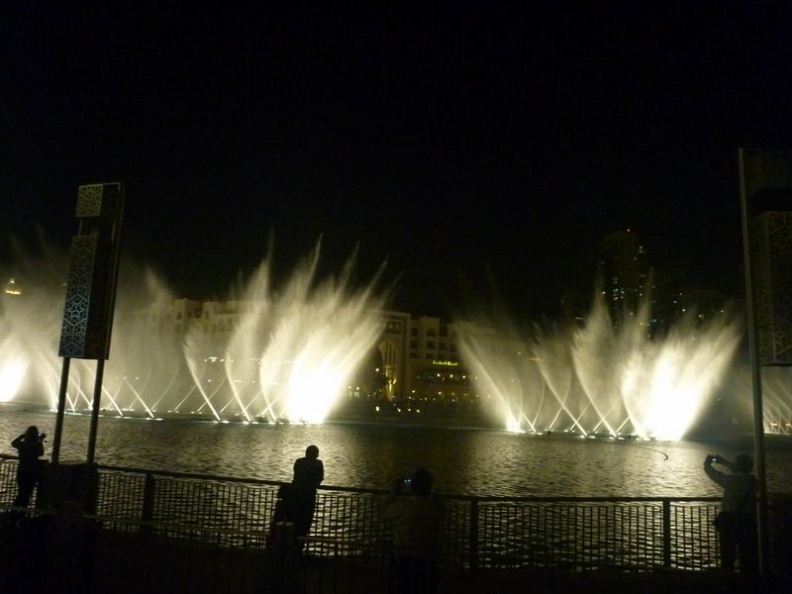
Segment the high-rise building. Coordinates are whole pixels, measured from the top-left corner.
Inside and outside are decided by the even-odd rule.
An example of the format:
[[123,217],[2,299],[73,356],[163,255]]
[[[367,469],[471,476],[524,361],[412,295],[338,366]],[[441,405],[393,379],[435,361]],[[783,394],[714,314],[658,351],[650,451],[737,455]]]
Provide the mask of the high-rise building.
[[607,235],[600,244],[597,268],[597,278],[603,296],[608,306],[613,323],[617,326],[623,317],[636,315],[648,288],[649,272],[645,249],[637,233],[630,229],[626,229]]
[[651,335],[663,335],[672,327],[674,323],[685,315],[686,298],[690,296],[687,291],[686,270],[682,267],[667,267],[661,270],[653,269],[649,294],[651,302],[651,309],[648,322]]

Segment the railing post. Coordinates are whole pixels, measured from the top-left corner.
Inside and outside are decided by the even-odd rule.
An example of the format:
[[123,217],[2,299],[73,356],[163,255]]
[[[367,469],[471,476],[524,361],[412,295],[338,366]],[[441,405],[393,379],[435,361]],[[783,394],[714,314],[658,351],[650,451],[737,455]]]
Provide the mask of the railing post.
[[295,558],[297,538],[294,523],[286,521],[274,522],[271,528],[274,532],[274,540],[275,548],[271,550],[272,558],[271,573],[267,578],[275,581],[270,583],[268,587],[274,588],[278,592],[286,592],[291,590],[296,562]]
[[663,523],[663,563],[664,567],[669,568],[671,565],[671,504],[670,500],[664,498],[662,503]]
[[154,513],[155,487],[156,484],[152,473],[147,472],[145,478],[143,499],[142,506],[142,522],[139,531],[141,537],[145,539],[150,539],[153,533],[152,522]]
[[479,545],[478,543],[479,533],[479,507],[477,499],[472,499],[470,507],[470,570],[475,571],[478,567]]

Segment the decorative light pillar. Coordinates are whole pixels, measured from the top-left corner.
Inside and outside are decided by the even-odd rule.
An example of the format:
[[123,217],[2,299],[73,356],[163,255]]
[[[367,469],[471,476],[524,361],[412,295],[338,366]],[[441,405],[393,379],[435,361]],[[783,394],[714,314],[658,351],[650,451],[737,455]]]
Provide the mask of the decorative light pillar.
[[86,460],[89,465],[93,464],[104,367],[104,363],[109,355],[118,273],[120,232],[124,205],[123,184],[115,182],[79,186],[76,213],[79,223],[78,234],[72,238],[69,272],[59,350],[63,363],[52,456],[53,465],[59,463],[60,449],[67,392],[70,358],[98,360],[92,406],[92,412]]

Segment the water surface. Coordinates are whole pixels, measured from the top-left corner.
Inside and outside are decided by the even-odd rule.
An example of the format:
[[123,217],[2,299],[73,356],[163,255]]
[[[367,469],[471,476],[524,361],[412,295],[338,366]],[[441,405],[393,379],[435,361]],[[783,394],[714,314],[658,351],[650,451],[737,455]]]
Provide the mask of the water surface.
[[[176,420],[153,421],[100,418],[95,456],[98,464],[281,481],[290,481],[293,462],[309,444],[317,444],[326,470],[325,485],[386,489],[393,478],[405,475],[418,464],[432,470],[438,492],[484,496],[718,496],[721,490],[705,476],[701,465],[706,454],[715,452],[730,457],[742,452],[752,454],[752,441],[709,444],[700,442],[612,441],[559,437],[541,437],[481,429],[358,424],[330,424],[305,426],[222,424]],[[4,436],[0,451],[13,454],[10,441],[32,423],[49,435],[46,450],[49,457],[56,417],[49,413],[14,412],[3,410],[0,417],[0,435]],[[767,471],[769,491],[792,493],[792,479],[789,470],[792,459],[792,441],[785,439],[767,440]],[[66,416],[60,461],[85,459],[90,418],[80,416]]]

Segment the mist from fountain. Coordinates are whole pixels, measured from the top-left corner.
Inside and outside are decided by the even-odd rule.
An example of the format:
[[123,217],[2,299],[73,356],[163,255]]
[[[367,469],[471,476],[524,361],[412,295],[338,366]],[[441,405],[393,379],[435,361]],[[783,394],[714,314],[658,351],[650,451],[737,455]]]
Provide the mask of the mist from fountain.
[[[124,262],[110,356],[106,366],[102,391],[103,415],[157,417],[174,414],[218,421],[321,423],[336,405],[361,364],[375,349],[382,327],[381,314],[388,292],[377,292],[378,275],[361,287],[352,285],[354,253],[337,278],[318,279],[319,244],[282,285],[274,288],[268,259],[223,301],[198,304],[199,310],[174,309],[175,297],[157,274]],[[715,413],[743,433],[752,430],[751,374],[746,363],[736,356],[744,332],[741,317],[729,313],[700,326],[692,314],[661,336],[648,338],[648,306],[614,327],[604,303],[597,301],[582,328],[537,328],[530,337],[504,338],[504,334],[469,324],[460,324],[459,353],[489,414],[509,430],[674,439],[687,435],[692,427]],[[65,291],[66,256],[43,242],[42,255],[35,258],[21,251],[13,275],[19,275],[23,295],[14,295],[15,286],[0,297],[0,403],[56,408],[62,365],[57,354]],[[763,368],[764,431],[792,434],[791,368]],[[76,359],[71,362],[66,402],[67,412],[82,413],[91,409],[97,363]],[[12,270],[1,270],[3,280],[12,276]]]
[[[362,287],[353,285],[354,253],[338,276],[318,279],[320,244],[292,273],[282,287],[273,287],[270,261],[264,260],[248,281],[234,290],[235,299],[209,303],[213,311],[195,310],[178,322],[172,319],[174,297],[155,273],[127,265],[125,279],[120,284],[109,360],[105,367],[101,401],[104,414],[155,418],[169,414],[193,415],[218,421],[321,423],[346,390],[361,363],[375,347],[382,328],[380,313],[388,295],[376,289],[379,273]],[[0,315],[0,401],[56,408],[62,361],[57,355],[65,288],[59,283],[56,291],[36,273],[41,263],[28,258],[24,295],[4,295]],[[91,408],[96,370],[95,361],[72,359],[66,401],[67,412],[81,413]],[[60,256],[54,275],[65,278],[66,260]]]
[[461,337],[461,352],[487,408],[496,420],[512,431],[575,433],[584,436],[626,436],[676,441],[685,436],[718,395],[734,370],[735,357],[743,335],[743,326],[738,315],[728,314],[699,326],[692,313],[662,336],[649,338],[649,308],[645,305],[633,316],[625,317],[616,329],[603,301],[597,299],[583,327],[546,330],[539,329],[529,338],[504,339],[491,332],[477,332],[473,325]]

